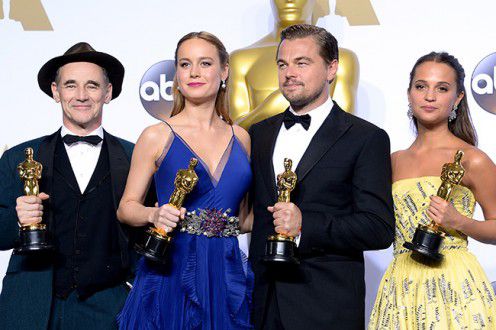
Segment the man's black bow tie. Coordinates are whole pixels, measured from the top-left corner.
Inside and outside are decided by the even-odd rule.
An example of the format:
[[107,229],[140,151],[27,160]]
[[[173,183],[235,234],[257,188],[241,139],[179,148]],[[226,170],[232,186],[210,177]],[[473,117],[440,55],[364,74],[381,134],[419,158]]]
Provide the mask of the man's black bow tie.
[[83,136],[79,136],[68,134],[66,134],[63,138],[63,142],[67,145],[71,145],[77,142],[83,142],[88,143],[95,146],[103,140],[100,136],[96,135]]
[[309,114],[298,116],[294,114],[293,114],[289,109],[285,111],[283,121],[286,128],[287,130],[296,124],[301,124],[304,129],[306,130],[310,127],[311,119],[311,118]]

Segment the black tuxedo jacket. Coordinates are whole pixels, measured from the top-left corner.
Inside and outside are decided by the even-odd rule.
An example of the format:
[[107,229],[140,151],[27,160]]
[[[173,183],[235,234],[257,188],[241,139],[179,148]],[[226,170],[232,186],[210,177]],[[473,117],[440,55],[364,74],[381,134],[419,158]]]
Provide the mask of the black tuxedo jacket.
[[364,318],[364,307],[365,291],[363,251],[387,248],[392,243],[394,235],[394,219],[391,189],[391,172],[389,139],[386,132],[370,123],[345,112],[335,103],[330,113],[311,141],[295,171],[298,178],[295,190],[291,193],[291,201],[297,205],[302,213],[302,229],[299,247],[302,263],[295,268],[270,270],[260,262],[264,252],[266,238],[274,232],[273,217],[266,207],[277,203],[277,194],[272,159],[274,147],[283,119],[283,114],[276,115],[251,127],[253,184],[251,195],[254,211],[254,222],[250,248],[250,259],[255,275],[255,285],[253,303],[253,318],[256,329],[261,327],[270,282],[274,286],[281,317],[285,329],[363,329],[365,325]]

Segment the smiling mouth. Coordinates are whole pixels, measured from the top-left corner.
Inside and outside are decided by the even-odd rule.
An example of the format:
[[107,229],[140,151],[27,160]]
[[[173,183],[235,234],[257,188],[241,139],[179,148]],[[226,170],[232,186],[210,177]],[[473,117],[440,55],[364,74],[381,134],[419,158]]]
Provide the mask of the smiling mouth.
[[92,107],[89,105],[74,105],[71,107],[78,110],[82,110],[89,109]]
[[193,87],[197,87],[205,85],[204,83],[188,83],[188,86]]

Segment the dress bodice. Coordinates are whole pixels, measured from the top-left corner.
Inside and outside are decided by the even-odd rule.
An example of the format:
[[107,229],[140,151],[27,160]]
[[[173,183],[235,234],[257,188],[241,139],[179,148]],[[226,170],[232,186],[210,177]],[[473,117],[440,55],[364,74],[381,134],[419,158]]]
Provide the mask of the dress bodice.
[[197,184],[191,193],[186,196],[184,207],[189,211],[205,209],[226,211],[230,210],[229,215],[237,216],[239,212],[239,203],[243,198],[250,185],[252,176],[249,158],[241,143],[234,134],[231,139],[214,173],[210,173],[207,165],[177,133],[173,132],[174,136],[167,154],[161,163],[154,176],[159,206],[168,203],[170,196],[174,189],[174,180],[177,170],[187,168],[190,160],[193,156],[198,159],[198,164],[195,169],[199,179]]
[[[395,230],[394,253],[395,255],[410,251],[402,246],[405,241],[411,241],[418,224],[426,225],[431,222],[427,212],[430,202],[430,196],[436,194],[441,182],[441,178],[434,176],[421,177],[404,179],[399,180],[393,183],[392,189],[394,205],[394,210],[396,222]],[[460,213],[468,217],[472,217],[475,205],[475,198],[472,192],[466,187],[458,185],[454,187],[449,200]],[[467,248],[467,237],[463,234],[455,230],[446,230],[447,233],[442,246],[441,250]]]

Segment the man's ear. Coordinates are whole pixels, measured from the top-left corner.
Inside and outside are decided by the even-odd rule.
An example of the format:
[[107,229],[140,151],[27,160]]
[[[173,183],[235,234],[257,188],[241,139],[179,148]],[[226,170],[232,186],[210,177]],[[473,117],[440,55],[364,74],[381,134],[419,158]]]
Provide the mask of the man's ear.
[[59,94],[56,82],[52,82],[51,87],[53,98],[57,103],[60,103],[60,94]]

